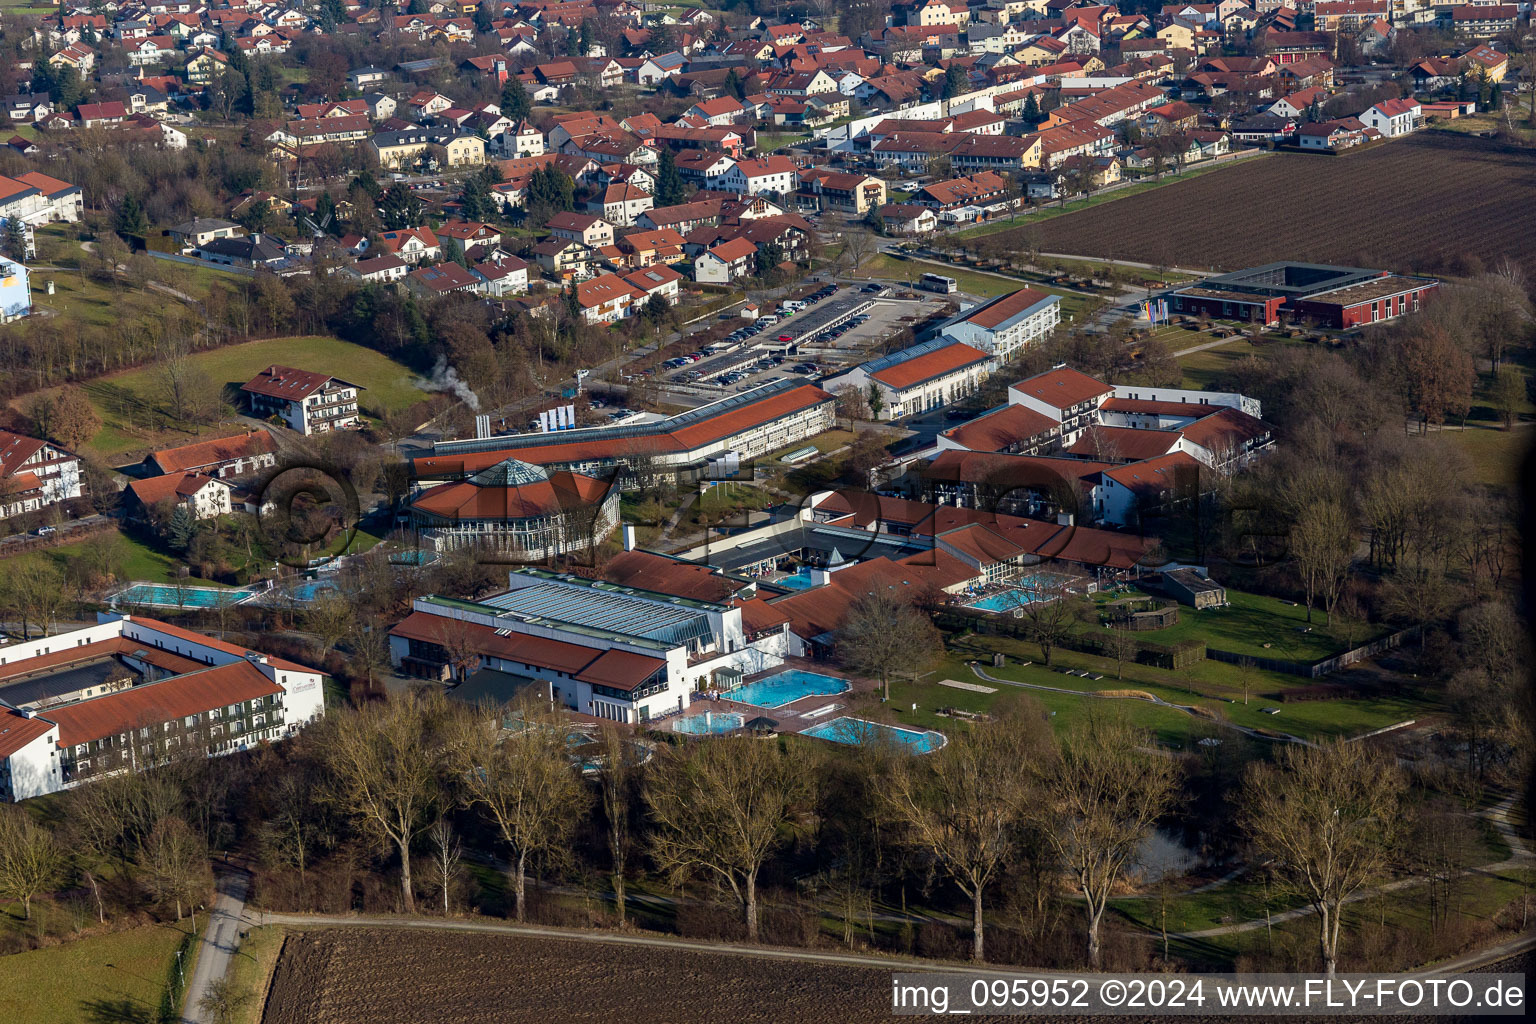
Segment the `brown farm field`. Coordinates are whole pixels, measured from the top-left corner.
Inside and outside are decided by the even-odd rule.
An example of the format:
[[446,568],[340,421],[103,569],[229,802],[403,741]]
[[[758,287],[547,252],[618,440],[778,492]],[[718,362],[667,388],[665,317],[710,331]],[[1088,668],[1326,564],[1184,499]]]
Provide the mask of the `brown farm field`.
[[1422,131],[1410,137],[1341,156],[1280,153],[1045,221],[1036,227],[1040,248],[1049,252],[1229,271],[1280,259],[1346,264],[1422,273],[1463,273],[1476,268],[1464,259],[1471,255],[1489,266],[1505,255],[1521,261],[1528,275],[1536,276],[1536,201],[1536,150],[1447,132]]
[[339,928],[289,933],[273,978],[262,1024],[542,1024],[582,1022],[640,1024],[682,1024],[724,1022],[736,1024],[860,1024],[890,1019],[891,969],[810,963],[715,952],[480,933],[394,929]]

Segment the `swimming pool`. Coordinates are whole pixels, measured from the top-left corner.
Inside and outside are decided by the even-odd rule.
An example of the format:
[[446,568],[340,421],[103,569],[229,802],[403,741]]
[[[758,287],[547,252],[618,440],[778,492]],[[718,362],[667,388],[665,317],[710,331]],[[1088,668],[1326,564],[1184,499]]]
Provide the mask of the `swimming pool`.
[[980,600],[971,603],[967,606],[994,612],[1011,612],[1032,602],[1032,597],[1026,590],[1010,589],[989,595]]
[[292,588],[291,593],[294,600],[300,602],[310,602],[315,600],[323,593],[328,591],[340,594],[340,589],[337,584],[328,580],[318,580],[298,584]]
[[801,568],[797,573],[772,581],[772,585],[794,590],[805,590],[814,586],[808,569]]
[[424,566],[436,560],[440,556],[436,551],[418,550],[395,552],[389,553],[389,561],[393,564]]
[[690,716],[676,720],[672,727],[674,732],[690,735],[704,735],[728,733],[740,728],[744,723],[744,715],[732,712],[706,712],[701,715]]
[[114,605],[129,606],[135,605],[174,608],[209,608],[224,604],[236,604],[253,596],[257,591],[250,588],[175,587],[168,585],[140,583],[132,585],[115,595],[112,600]]
[[876,742],[887,742],[899,744],[915,754],[928,753],[941,748],[947,741],[945,736],[938,732],[902,728],[850,717],[840,717],[806,730],[800,734],[836,743],[854,745]]
[[848,691],[851,685],[846,680],[803,670],[793,669],[738,686],[723,693],[724,698],[767,708],[777,708],[808,696],[830,696]]

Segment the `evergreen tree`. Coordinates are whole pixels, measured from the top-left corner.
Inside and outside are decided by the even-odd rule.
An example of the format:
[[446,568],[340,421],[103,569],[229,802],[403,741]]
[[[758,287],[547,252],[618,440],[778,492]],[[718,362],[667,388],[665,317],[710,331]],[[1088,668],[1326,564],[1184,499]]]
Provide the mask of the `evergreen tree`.
[[481,174],[476,173],[466,179],[459,197],[462,215],[466,220],[485,221],[495,216],[496,208],[485,179]]
[[474,22],[477,32],[487,34],[493,32],[493,20],[490,5],[482,2],[477,8],[474,15]]
[[677,167],[675,154],[671,148],[664,146],[659,157],[656,180],[657,184],[656,188],[655,205],[662,207],[676,205],[684,201],[687,191],[686,186]]
[[949,99],[970,91],[970,84],[969,77],[965,69],[958,64],[952,63],[946,70],[942,92],[942,98]]
[[350,187],[363,189],[376,203],[381,197],[384,190],[375,177],[371,169],[365,167],[353,178]]
[[12,216],[5,219],[3,240],[5,255],[18,262],[24,262],[27,254],[27,237],[25,223],[17,216]]
[[422,202],[413,192],[401,185],[395,185],[383,193],[378,205],[378,213],[386,228],[399,229],[419,225],[422,214]]
[[735,69],[730,69],[724,82],[724,90],[727,95],[733,96],[739,101],[744,100],[746,95],[745,87]]
[[322,231],[337,237],[342,233],[335,201],[329,193],[322,192],[316,201],[316,208],[313,220],[315,225]]
[[522,82],[515,77],[509,77],[503,87],[500,105],[503,115],[515,121],[521,121],[527,118],[531,111],[532,103]]
[[584,19],[580,26],[578,46],[581,55],[589,55],[596,40],[591,19]]
[[755,256],[755,275],[759,277],[765,277],[784,260],[784,253],[782,247],[776,242],[769,242],[758,247]]
[[1503,106],[1502,85],[1499,83],[1494,83],[1490,90],[1488,105],[1488,109],[1494,111],[1501,111]]
[[1034,93],[1030,93],[1027,98],[1022,110],[1021,119],[1032,128],[1044,121],[1044,116]]
[[127,239],[134,237],[142,238],[149,231],[149,222],[141,205],[135,196],[130,193],[125,195],[116,213],[115,226],[117,233]]
[[178,505],[167,522],[165,540],[168,546],[177,552],[184,552],[190,547],[196,530],[196,523],[191,513],[185,505]]

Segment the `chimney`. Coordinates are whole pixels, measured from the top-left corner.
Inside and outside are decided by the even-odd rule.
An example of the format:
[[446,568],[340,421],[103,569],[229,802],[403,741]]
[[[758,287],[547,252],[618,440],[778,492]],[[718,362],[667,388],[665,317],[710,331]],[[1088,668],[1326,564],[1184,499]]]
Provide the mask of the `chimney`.
[[475,416],[475,435],[476,439],[485,439],[491,437],[490,424],[490,417],[487,413]]
[[636,550],[636,535],[634,525],[626,523],[622,528],[622,543],[624,552]]

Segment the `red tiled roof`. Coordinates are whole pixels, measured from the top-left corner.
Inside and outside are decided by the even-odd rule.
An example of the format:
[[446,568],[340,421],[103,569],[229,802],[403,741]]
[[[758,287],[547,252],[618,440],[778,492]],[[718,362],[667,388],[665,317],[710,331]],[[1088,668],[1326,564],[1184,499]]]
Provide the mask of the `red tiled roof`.
[[[243,659],[251,652],[246,648],[159,620],[133,616],[124,632],[135,627],[239,657]],[[321,674],[319,670],[270,655],[264,655],[268,664],[286,671],[313,674]]]
[[1113,393],[1112,387],[1086,374],[1068,367],[1060,367],[1016,383],[1010,388],[1058,409],[1066,409],[1100,396]]
[[811,384],[805,384],[667,433],[660,432],[631,437],[551,443],[527,448],[468,454],[461,456],[428,456],[412,461],[418,477],[430,478],[450,473],[474,472],[511,457],[529,463],[541,465],[621,458],[626,455],[690,451],[814,406],[835,401],[831,395]]
[[872,373],[871,377],[898,391],[963,369],[991,359],[989,354],[966,344],[956,342]]
[[1097,426],[1088,428],[1066,451],[1071,454],[1085,456],[1106,455],[1118,460],[1138,461],[1164,455],[1177,445],[1181,436],[1179,432],[1167,430]]
[[629,586],[674,596],[711,602],[724,602],[743,585],[721,575],[711,566],[681,560],[643,550],[622,552],[603,567],[602,578],[622,586]]
[[219,438],[153,452],[150,456],[163,473],[184,472],[213,466],[258,454],[274,454],[277,448],[269,432],[262,430],[225,438]]
[[21,712],[10,708],[0,708],[0,759],[8,758],[55,727],[53,722],[38,717],[29,717]]
[[471,481],[462,481],[442,484],[425,491],[411,504],[411,508],[449,519],[497,519],[508,520],[539,517],[602,501],[608,489],[608,483],[586,476],[562,471],[550,474],[549,480],[514,487],[482,486]]
[[1202,468],[1199,462],[1185,452],[1178,451],[1153,459],[1107,469],[1104,475],[1130,490],[1161,490],[1173,485],[1177,473],[1186,470],[1198,470]]
[[979,452],[998,452],[1011,445],[1059,427],[1059,423],[1041,413],[1021,405],[1010,405],[943,432],[944,436],[966,449]]
[[969,322],[988,329],[995,328],[1009,319],[1036,304],[1051,297],[1048,293],[1029,288],[1023,288],[986,304],[965,319]]
[[319,391],[334,379],[362,391],[362,388],[328,375],[273,364],[259,373],[241,388],[245,391],[295,401],[301,400]]
[[[623,689],[632,689],[644,682],[667,664],[662,659],[616,650],[597,650],[559,640],[522,634],[499,635],[493,627],[465,621],[463,626],[468,632],[478,653],[564,673],[580,680]],[[390,630],[391,635],[438,644],[442,644],[449,628],[450,618],[413,610],[411,615]]]
[[229,705],[284,692],[282,686],[270,679],[255,666],[243,659],[223,666],[212,667],[88,699],[75,704],[50,709],[44,714],[59,725],[59,746],[66,747],[99,739],[139,727],[154,725]]
[[213,478],[202,474],[176,473],[132,481],[128,488],[143,505],[149,506],[163,500],[172,500],[193,495],[209,484],[216,482]]

